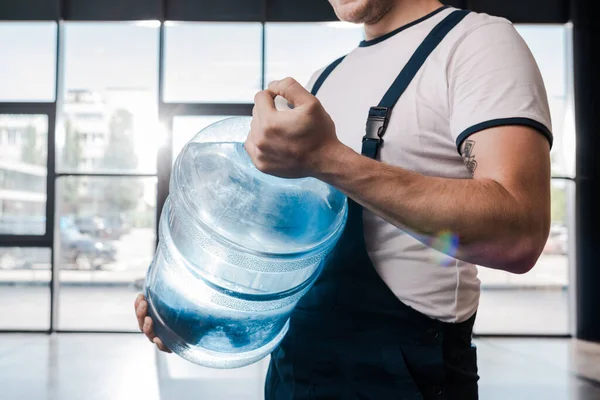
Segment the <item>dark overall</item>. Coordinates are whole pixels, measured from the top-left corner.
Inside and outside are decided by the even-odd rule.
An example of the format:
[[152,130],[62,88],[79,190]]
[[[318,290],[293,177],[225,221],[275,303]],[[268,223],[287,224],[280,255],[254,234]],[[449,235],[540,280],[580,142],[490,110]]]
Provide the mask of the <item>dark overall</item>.
[[[270,400],[303,399],[447,399],[470,400],[478,398],[476,349],[470,344],[475,315],[463,323],[451,324],[430,318],[399,301],[374,269],[367,252],[363,233],[362,206],[349,199],[349,213],[346,227],[335,249],[326,263],[321,275],[309,292],[302,298],[291,316],[289,332],[280,345],[272,354],[265,390],[265,399]],[[450,30],[466,15],[466,11],[455,11],[436,26],[416,51],[378,106],[370,109],[362,150],[362,155],[375,159],[388,123],[390,111],[430,53]],[[315,94],[327,76],[343,59],[339,59],[327,68],[312,87]]]

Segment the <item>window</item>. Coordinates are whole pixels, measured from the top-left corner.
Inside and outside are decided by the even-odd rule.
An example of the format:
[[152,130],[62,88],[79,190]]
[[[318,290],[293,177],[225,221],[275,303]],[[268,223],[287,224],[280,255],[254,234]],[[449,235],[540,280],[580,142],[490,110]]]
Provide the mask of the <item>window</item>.
[[19,329],[30,330],[37,329],[44,330],[49,328],[50,322],[50,267],[51,253],[49,248],[0,247],[0,317],[0,329],[15,330]]
[[173,163],[187,142],[192,139],[195,135],[203,129],[212,124],[228,117],[226,116],[214,116],[175,116],[173,119]]
[[153,257],[155,246],[156,178],[112,177],[60,177],[57,183],[57,220],[60,236],[55,238],[60,265],[59,329],[88,330],[134,330],[137,324],[131,313],[131,301],[142,288],[146,271]]
[[[572,233],[572,212],[574,196],[574,182],[569,179],[552,179],[552,228],[544,250],[535,267],[528,274],[518,275],[486,268],[479,268],[479,275],[482,285],[481,300],[475,330],[479,334],[570,334],[569,307],[570,274],[569,249],[573,246],[569,239]],[[572,81],[567,63],[571,56],[567,39],[569,32],[565,25],[519,25],[517,29],[528,45],[537,62],[545,82],[552,115],[555,140],[551,156],[553,177],[574,177],[575,137],[572,97]]]
[[[156,156],[158,132],[157,104],[158,86],[158,28],[134,23],[89,23],[65,22],[64,100],[61,106],[62,121],[57,132],[57,164],[59,172],[154,172],[156,168]],[[93,140],[93,135],[102,135],[107,140],[99,141]]]
[[338,22],[332,23],[266,23],[266,84],[272,81],[290,76],[303,85],[308,83],[313,73],[326,66],[339,57],[346,54],[355,48],[363,38],[363,31],[362,26]]
[[164,85],[165,83],[164,102],[251,103],[255,93],[261,89],[261,80],[262,27],[260,23],[192,23],[166,22],[166,47]]
[[[345,23],[218,23],[165,22],[163,99],[158,99],[159,67],[159,24],[138,22],[61,22],[62,73],[56,131],[56,165],[60,176],[56,181],[56,255],[60,276],[58,329],[89,330],[137,330],[130,306],[136,292],[140,291],[155,249],[157,177],[142,176],[155,174],[159,141],[158,103],[214,103],[210,106],[167,104],[164,110],[215,115],[176,115],[171,118],[174,160],[186,143],[205,127],[232,114],[242,113],[247,109],[226,103],[252,103],[255,94],[264,83],[290,76],[306,85],[313,73],[355,48],[363,38],[363,27]],[[514,275],[480,267],[482,294],[476,333],[569,333],[568,307],[572,213],[575,155],[575,136],[570,59],[570,27],[555,25],[520,25],[516,27],[530,47],[545,80],[552,115],[555,143],[552,152],[552,230],[537,266],[527,275]],[[0,114],[0,235],[44,235],[46,222],[48,118],[47,111],[24,115],[11,109]],[[54,102],[56,86],[57,23],[53,22],[0,22],[0,102]],[[11,316],[0,320],[0,329],[47,329],[49,320],[50,249],[40,248],[0,247],[0,313]],[[22,313],[5,311],[10,307],[28,305]],[[104,172],[111,177],[92,176]]]
[[17,235],[41,235],[45,234],[46,198],[48,119],[47,115],[4,114],[0,114],[0,130],[7,133],[7,141],[1,146],[0,159],[0,234]]
[[481,300],[475,328],[477,334],[566,334],[570,333],[569,308],[569,256],[571,244],[569,240],[571,231],[569,210],[573,207],[574,182],[566,180],[555,180],[552,185],[552,225],[548,240],[542,254],[534,268],[527,274],[517,275],[502,271],[479,267],[479,277],[482,283]]
[[0,22],[0,52],[2,56],[0,64],[0,101],[9,102],[52,102],[55,98],[56,66],[56,35],[57,27],[55,22]]
[[575,126],[572,95],[572,78],[569,66],[567,64],[571,56],[568,47],[568,28],[561,25],[518,25],[517,29],[528,45],[537,62],[543,77],[548,96],[551,111],[554,139],[554,145],[551,153],[552,163],[552,173],[556,176],[574,176],[575,160]]

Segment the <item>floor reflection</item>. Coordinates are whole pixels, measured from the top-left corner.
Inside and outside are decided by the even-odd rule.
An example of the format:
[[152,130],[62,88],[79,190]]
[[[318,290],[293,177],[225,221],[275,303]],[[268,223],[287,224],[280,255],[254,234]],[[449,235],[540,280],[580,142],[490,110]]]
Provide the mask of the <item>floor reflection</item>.
[[[158,353],[140,334],[56,334],[51,336],[39,334],[0,334],[0,384],[3,400],[33,399],[38,400],[189,400],[219,400],[224,399],[263,400],[263,386],[268,360],[243,368],[232,370],[214,370],[193,365],[175,356]],[[477,340],[480,374],[480,399],[485,400],[505,399],[584,400],[600,399],[600,345],[564,339],[500,339],[482,338]]]

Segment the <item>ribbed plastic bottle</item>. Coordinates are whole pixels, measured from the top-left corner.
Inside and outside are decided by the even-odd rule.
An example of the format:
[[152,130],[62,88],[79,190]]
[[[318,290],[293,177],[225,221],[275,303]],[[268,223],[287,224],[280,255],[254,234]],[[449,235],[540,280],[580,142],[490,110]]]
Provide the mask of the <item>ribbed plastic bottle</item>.
[[256,169],[243,146],[250,129],[251,117],[233,117],[213,124],[198,133],[184,148],[177,158],[171,175],[169,196],[163,209],[159,224],[159,245],[147,274],[145,291],[157,335],[173,352],[194,363],[215,368],[235,368],[253,363],[267,356],[279,343],[287,332],[290,314],[298,301],[308,290],[320,273],[326,256],[331,252],[343,230],[347,215],[347,197],[333,187],[313,178],[285,179],[265,174]]

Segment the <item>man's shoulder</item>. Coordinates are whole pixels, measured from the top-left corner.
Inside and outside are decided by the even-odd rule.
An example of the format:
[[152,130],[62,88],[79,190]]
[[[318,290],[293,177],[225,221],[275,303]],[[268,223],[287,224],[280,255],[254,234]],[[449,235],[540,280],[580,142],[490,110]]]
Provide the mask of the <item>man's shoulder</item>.
[[506,18],[485,13],[473,11],[470,11],[464,19],[462,23],[458,24],[457,29],[464,31],[472,31],[484,26],[498,24],[503,24],[507,25],[512,26],[512,22]]
[[467,63],[488,60],[492,63],[496,62],[498,57],[515,57],[523,60],[524,40],[511,21],[503,17],[471,11],[453,30],[447,39],[445,47],[448,55],[447,59],[448,63],[459,61]]
[[[513,25],[512,22],[505,18],[480,12],[470,11],[466,17],[456,26],[453,29],[446,40],[447,46],[447,50],[451,55],[468,37],[475,37],[477,42],[481,44],[487,42],[492,43],[498,40],[496,36],[500,33],[504,37],[514,38],[518,39],[519,35]],[[310,89],[318,78],[330,64],[325,64],[312,73],[311,77],[308,82],[302,82],[305,88]],[[444,17],[459,9],[450,7],[445,13],[439,16],[439,23]],[[399,45],[404,43],[399,41]]]
[[506,34],[511,35],[516,34],[516,30],[511,21],[503,17],[492,15],[485,13],[470,11],[463,21],[456,26],[453,31],[454,41],[456,42],[460,42],[466,38],[475,35],[481,40],[485,40],[490,37],[498,34],[498,32],[506,32]]

